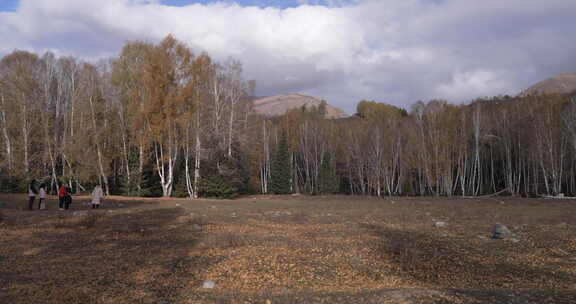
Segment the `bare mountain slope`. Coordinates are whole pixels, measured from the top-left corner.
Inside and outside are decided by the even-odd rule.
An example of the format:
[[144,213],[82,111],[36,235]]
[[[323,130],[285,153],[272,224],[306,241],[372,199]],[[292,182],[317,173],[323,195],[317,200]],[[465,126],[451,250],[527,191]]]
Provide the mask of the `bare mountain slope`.
[[[291,109],[304,107],[319,106],[323,100],[314,97],[300,94],[283,94],[281,95],[276,95],[258,99],[253,101],[255,111],[266,116],[275,116],[284,114]],[[326,106],[326,118],[343,118],[348,116],[344,111],[328,104]]]
[[571,93],[576,91],[576,74],[561,74],[561,75],[542,81],[532,86],[524,91],[521,95],[527,95],[537,93],[555,93],[566,94]]

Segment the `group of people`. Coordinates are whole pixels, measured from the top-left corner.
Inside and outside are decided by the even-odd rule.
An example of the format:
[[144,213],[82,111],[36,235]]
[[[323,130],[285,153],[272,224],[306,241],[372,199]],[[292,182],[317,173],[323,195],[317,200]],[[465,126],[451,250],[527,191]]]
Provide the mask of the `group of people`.
[[39,195],[39,202],[38,209],[42,210],[47,208],[46,207],[45,199],[46,197],[46,191],[45,184],[43,183],[38,186],[36,181],[33,179],[30,183],[28,189],[29,202],[28,205],[29,210],[33,210],[33,206],[37,195]]
[[[36,196],[39,196],[39,200],[38,207],[39,210],[46,210],[46,186],[44,183],[38,184],[36,180],[33,178],[29,185],[28,190],[28,209],[33,211],[34,207],[34,203],[36,199]],[[59,210],[68,210],[72,202],[71,189],[65,186],[66,185],[61,185],[58,192],[59,206]],[[104,196],[103,190],[100,185],[96,185],[92,193],[92,202],[91,200],[92,209],[98,209]]]

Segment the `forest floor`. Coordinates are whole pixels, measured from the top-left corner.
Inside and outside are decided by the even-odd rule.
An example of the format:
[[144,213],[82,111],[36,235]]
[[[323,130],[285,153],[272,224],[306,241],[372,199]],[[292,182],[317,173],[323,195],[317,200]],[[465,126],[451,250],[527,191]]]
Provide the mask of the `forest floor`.
[[[71,210],[59,212],[55,198],[49,199],[47,211],[24,211],[27,197],[23,195],[0,195],[0,303],[155,303],[426,303],[576,303],[576,202],[571,200],[522,199],[501,197],[485,199],[437,198],[367,198],[343,196],[253,196],[230,200],[137,199],[109,197],[98,211],[89,210],[89,197],[75,197]],[[504,240],[491,239],[495,223],[504,224],[515,234]]]

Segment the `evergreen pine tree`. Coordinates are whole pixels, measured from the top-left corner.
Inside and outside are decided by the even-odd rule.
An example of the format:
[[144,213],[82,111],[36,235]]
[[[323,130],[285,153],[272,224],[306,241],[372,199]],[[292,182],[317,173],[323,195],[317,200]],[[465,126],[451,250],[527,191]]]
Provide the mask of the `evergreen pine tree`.
[[144,164],[143,171],[139,173],[139,163],[137,151],[134,150],[129,152],[129,163],[131,175],[129,180],[125,171],[120,178],[119,190],[121,195],[125,196],[140,197],[154,197],[162,195],[162,190],[158,183],[159,183],[159,178],[154,169],[153,164],[146,162]]
[[[231,198],[238,194],[238,189],[234,183],[232,169],[231,171],[229,163],[225,158],[219,156],[214,159],[212,159],[205,163],[202,169],[202,178],[200,184],[200,195],[206,197]],[[215,153],[215,155],[223,155],[220,153]]]
[[137,186],[137,172],[134,167],[135,166],[131,166],[131,173],[130,180],[128,177],[126,172],[124,172],[120,178],[120,187],[119,185],[120,194],[124,196],[136,196],[138,195]]
[[140,197],[162,197],[163,191],[162,193],[162,188],[160,184],[160,179],[157,173],[152,164],[144,165],[144,169],[140,181]]
[[274,158],[273,158],[271,174],[270,192],[277,194],[287,194],[291,193],[291,185],[292,173],[290,153],[289,150],[287,134],[284,131],[281,135],[278,147]]
[[0,179],[0,192],[5,193],[14,193],[19,192],[19,182],[17,181],[13,178],[12,179],[4,178],[5,179]]
[[335,167],[332,162],[332,157],[330,153],[325,153],[321,166],[319,180],[320,178],[320,188],[319,190],[321,194],[332,194],[338,192],[339,188],[339,182],[338,177],[336,173]]
[[139,174],[137,166],[131,167],[131,171],[130,182],[125,173],[121,178],[120,191],[122,196],[145,197],[152,197],[161,196],[162,192],[161,187],[157,185],[158,179],[157,175],[153,169],[149,166],[145,166],[143,171],[141,175]]
[[175,179],[175,184],[173,194],[174,197],[182,198],[187,197],[189,197],[189,195],[187,186],[186,181],[186,171],[182,168],[180,175],[178,175],[176,181]]

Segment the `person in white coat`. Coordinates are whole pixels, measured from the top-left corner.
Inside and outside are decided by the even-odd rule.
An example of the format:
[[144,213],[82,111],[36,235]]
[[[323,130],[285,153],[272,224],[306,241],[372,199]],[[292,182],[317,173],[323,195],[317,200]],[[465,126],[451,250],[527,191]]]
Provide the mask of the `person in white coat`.
[[43,184],[40,185],[39,194],[39,199],[40,197],[39,204],[39,209],[41,210],[45,210],[46,208],[46,194],[45,185]]
[[96,185],[92,193],[92,209],[98,209],[101,203],[101,201],[104,195],[102,188],[100,185]]

